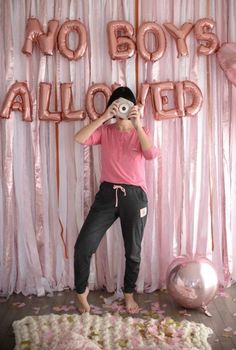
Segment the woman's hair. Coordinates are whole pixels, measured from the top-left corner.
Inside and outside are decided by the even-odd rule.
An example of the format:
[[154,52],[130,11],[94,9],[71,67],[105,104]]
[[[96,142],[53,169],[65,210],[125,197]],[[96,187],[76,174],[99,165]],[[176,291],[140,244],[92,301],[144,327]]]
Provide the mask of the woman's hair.
[[124,86],[120,87],[119,87],[113,91],[112,95],[111,95],[107,104],[107,108],[108,107],[116,100],[122,97],[136,104],[136,99],[133,93],[128,87]]

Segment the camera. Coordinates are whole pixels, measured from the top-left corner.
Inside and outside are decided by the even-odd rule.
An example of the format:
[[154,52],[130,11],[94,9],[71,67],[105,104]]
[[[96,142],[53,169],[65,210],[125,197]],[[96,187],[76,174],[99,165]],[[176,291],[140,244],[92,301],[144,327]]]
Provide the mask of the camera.
[[129,112],[130,110],[134,105],[134,103],[122,97],[117,100],[118,104],[118,110],[116,114],[119,118],[126,119],[128,119]]

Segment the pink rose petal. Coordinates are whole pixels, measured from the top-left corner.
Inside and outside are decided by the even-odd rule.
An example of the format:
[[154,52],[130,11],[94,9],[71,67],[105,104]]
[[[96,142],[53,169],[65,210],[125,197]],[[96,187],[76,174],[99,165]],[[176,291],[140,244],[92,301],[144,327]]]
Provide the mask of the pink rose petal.
[[232,328],[230,327],[228,327],[223,330],[226,332],[231,332],[232,330]]

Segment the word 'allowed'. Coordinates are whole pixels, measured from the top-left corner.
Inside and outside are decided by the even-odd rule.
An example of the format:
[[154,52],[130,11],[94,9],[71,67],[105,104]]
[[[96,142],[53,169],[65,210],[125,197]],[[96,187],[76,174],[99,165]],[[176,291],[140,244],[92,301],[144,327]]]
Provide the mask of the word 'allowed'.
[[[164,82],[146,83],[141,84],[139,95],[137,101],[141,106],[145,106],[146,99],[149,93],[151,94],[151,99],[154,112],[154,118],[158,120],[196,115],[199,111],[201,107],[203,99],[201,91],[197,85],[189,80],[179,82],[168,81]],[[55,121],[53,122],[83,120],[86,116],[85,109],[91,121],[99,118],[104,112],[108,101],[111,95],[113,90],[120,85],[114,84],[111,88],[105,84],[94,84],[90,86],[86,94],[86,105],[84,109],[77,110],[73,110],[72,83],[60,83],[61,111],[49,111],[51,91],[52,87],[50,83],[42,82],[39,85],[39,97],[37,111],[39,119],[43,121]],[[25,82],[14,82],[8,91],[0,111],[0,118],[10,118],[11,111],[20,111],[22,114],[22,119],[27,122],[33,121],[32,114],[32,100],[30,92]],[[95,104],[95,97],[98,92],[104,96],[104,110],[98,114]]]

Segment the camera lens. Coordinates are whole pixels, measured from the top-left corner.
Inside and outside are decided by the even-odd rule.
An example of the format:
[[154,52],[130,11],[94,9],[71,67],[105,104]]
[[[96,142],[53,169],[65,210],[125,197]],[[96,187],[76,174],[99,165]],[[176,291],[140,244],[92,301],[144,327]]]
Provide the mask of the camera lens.
[[125,104],[121,104],[119,108],[120,113],[127,113],[129,109],[129,105]]

